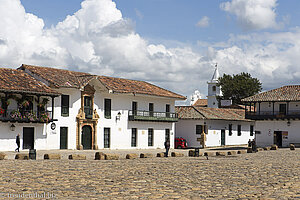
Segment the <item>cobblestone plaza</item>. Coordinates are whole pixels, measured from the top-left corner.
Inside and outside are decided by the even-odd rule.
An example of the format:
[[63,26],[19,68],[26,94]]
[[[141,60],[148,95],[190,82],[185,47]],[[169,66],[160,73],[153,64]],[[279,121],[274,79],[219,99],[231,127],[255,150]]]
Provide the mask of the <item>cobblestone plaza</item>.
[[38,160],[11,160],[12,152],[6,160],[0,160],[0,172],[1,176],[0,183],[1,199],[19,199],[16,195],[45,194],[47,199],[54,197],[58,199],[300,199],[300,148],[293,151],[286,149],[282,149],[275,151],[263,151],[256,153],[244,154],[233,156],[224,156],[204,157],[194,157],[142,158],[127,160],[121,154],[121,160],[93,160],[94,151],[79,151],[87,156],[87,160],[67,160],[68,151],[64,152],[61,160],[43,160],[38,156]]

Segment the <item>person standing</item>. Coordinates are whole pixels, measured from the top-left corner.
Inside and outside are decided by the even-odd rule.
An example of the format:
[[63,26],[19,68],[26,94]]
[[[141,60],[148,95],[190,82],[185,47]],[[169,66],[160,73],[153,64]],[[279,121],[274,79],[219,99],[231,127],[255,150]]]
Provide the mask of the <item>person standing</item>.
[[252,151],[256,153],[257,152],[257,148],[255,139],[253,139],[252,142]]
[[19,152],[20,144],[20,135],[19,133],[16,137],[16,140],[17,148],[14,150],[17,151]]
[[168,140],[166,141],[165,141],[164,145],[166,150],[165,157],[168,157],[168,153],[170,148],[170,141]]

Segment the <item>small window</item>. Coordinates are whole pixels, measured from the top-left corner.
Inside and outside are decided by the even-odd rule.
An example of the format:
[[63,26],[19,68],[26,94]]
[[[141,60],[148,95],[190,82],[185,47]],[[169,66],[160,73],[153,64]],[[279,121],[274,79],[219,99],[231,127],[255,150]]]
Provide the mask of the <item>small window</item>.
[[254,126],[252,125],[250,125],[250,136],[253,136],[254,134]]
[[196,125],[196,134],[199,134],[206,133],[206,125]]
[[137,145],[137,128],[132,128],[132,132],[131,143],[131,147],[136,147]]
[[196,125],[196,134],[201,134],[202,132],[202,125]]
[[69,95],[62,95],[61,98],[61,116],[68,117],[69,115]]
[[238,136],[241,136],[242,132],[241,134],[241,125],[238,125]]
[[153,146],[154,131],[152,128],[149,128],[148,131],[148,146]]
[[92,99],[90,96],[84,96],[84,110],[86,119],[92,119],[93,114]]
[[216,86],[213,86],[212,89],[213,92],[217,91],[216,90]]
[[232,136],[232,124],[229,124],[229,136]]
[[111,99],[105,99],[104,104],[104,115],[106,119],[111,119]]

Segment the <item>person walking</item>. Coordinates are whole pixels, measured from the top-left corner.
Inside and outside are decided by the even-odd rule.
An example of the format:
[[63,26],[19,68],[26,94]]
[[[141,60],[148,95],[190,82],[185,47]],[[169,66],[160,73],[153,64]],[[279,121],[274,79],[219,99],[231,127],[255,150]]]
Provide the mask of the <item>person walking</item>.
[[20,135],[19,133],[16,137],[16,140],[17,148],[14,150],[17,151],[19,152],[20,144]]
[[168,153],[170,148],[170,141],[168,140],[166,141],[165,141],[164,145],[166,150],[165,157],[168,157]]

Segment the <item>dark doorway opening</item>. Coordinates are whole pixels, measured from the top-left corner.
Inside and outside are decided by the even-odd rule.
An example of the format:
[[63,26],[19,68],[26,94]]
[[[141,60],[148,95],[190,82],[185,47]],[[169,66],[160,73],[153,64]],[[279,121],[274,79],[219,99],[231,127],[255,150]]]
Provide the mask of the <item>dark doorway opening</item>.
[[68,127],[60,127],[60,149],[67,149],[68,147]]
[[92,149],[92,128],[89,126],[83,126],[82,131],[82,143],[83,149]]
[[222,129],[221,132],[221,145],[224,146],[225,144],[225,129]]
[[23,130],[23,149],[34,149],[34,128],[32,127],[24,127]]
[[274,131],[274,145],[275,143],[278,147],[282,147],[282,131]]

